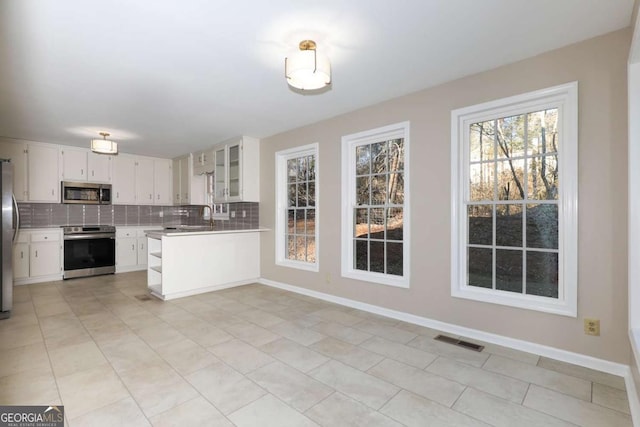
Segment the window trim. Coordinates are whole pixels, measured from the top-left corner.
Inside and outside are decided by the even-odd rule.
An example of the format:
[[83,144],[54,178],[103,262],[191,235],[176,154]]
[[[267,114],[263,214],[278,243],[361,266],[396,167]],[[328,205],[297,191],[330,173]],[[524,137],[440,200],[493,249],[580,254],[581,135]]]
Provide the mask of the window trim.
[[[341,273],[342,277],[402,288],[409,288],[411,268],[410,257],[410,242],[411,238],[410,223],[410,122],[406,121],[348,135],[342,137],[342,213],[341,236],[342,245]],[[396,276],[383,273],[369,272],[353,269],[353,217],[352,210],[355,205],[355,146],[396,138],[404,138],[404,185],[403,226],[403,276]]]
[[[275,181],[276,197],[276,225],[275,227],[276,239],[275,264],[281,266],[309,271],[318,272],[319,268],[320,240],[319,216],[320,210],[320,190],[319,186],[320,170],[319,143],[315,143],[291,148],[279,151],[275,153],[276,175]],[[315,263],[303,261],[286,259],[285,255],[286,249],[286,231],[283,226],[286,220],[285,211],[288,207],[287,176],[287,160],[300,157],[315,155]]]
[[[451,296],[456,297],[539,311],[573,317],[577,317],[577,303],[578,213],[578,82],[573,82],[454,110],[451,114],[451,257]],[[511,292],[480,288],[466,285],[466,252],[467,224],[465,212],[465,193],[468,180],[468,128],[472,123],[534,111],[545,107],[557,107],[560,112],[559,125],[562,141],[558,154],[559,178],[561,185],[559,189],[559,292],[558,299],[538,296],[517,294]]]

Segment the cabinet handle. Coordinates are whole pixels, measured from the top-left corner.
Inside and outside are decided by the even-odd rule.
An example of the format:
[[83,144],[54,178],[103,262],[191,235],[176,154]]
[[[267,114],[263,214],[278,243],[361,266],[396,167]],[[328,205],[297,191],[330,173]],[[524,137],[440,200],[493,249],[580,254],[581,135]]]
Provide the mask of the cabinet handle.
[[116,192],[116,198],[119,198],[119,192]]
[[157,194],[157,199],[160,200],[160,194]]
[[144,244],[141,244],[140,247],[141,250],[144,250]]
[[84,171],[81,167],[81,176],[84,175]]
[[152,194],[149,194],[149,199],[152,200]]
[[92,170],[92,178],[94,175],[94,170]]
[[135,246],[136,245],[132,244],[132,250],[135,250]]
[[51,190],[51,195],[54,195],[54,189]]
[[36,259],[38,256],[38,252],[36,249],[35,254]]
[[25,252],[21,251],[20,254],[21,259],[25,258],[24,257],[24,253]]

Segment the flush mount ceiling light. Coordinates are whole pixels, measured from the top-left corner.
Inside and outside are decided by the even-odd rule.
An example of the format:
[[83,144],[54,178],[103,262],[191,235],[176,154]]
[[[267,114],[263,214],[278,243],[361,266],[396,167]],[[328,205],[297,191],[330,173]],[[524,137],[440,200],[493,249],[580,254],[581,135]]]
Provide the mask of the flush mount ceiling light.
[[327,57],[316,52],[316,43],[311,40],[304,40],[299,43],[299,50],[285,59],[285,74],[288,84],[295,88],[303,90],[313,90],[323,88],[331,83],[331,68],[330,63]]
[[100,139],[91,139],[91,151],[96,153],[103,154],[107,154],[114,155],[118,154],[117,142],[112,141],[105,138],[111,135],[106,132],[98,132],[104,138]]

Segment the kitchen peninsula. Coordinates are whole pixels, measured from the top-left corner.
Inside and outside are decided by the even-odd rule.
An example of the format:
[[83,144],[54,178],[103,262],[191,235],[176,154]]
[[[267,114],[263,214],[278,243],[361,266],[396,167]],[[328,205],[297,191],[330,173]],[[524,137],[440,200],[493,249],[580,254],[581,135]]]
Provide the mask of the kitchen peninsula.
[[168,300],[255,282],[260,276],[260,233],[267,229],[256,229],[212,231],[204,227],[188,228],[184,227],[171,230],[150,231],[146,233],[148,240],[147,250],[148,262],[148,286],[152,295],[164,300]]

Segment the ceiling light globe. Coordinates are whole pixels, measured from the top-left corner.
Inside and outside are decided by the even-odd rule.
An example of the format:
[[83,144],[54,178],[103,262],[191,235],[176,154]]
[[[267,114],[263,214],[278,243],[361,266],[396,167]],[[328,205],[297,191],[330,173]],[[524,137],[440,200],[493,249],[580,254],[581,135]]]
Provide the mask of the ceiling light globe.
[[285,61],[285,74],[289,85],[295,88],[303,90],[313,90],[322,88],[331,83],[331,68],[329,60],[326,56],[319,54],[314,50],[302,50],[287,57]]

